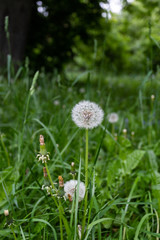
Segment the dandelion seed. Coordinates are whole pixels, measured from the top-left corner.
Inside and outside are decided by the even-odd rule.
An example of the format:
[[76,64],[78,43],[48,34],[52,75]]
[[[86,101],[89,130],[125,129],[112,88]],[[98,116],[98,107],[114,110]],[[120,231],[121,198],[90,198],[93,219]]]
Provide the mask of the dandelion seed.
[[103,122],[104,113],[103,111],[96,103],[88,101],[82,101],[75,105],[75,106],[72,110],[72,119],[78,127],[87,129],[91,129],[96,127],[101,124],[102,120]]
[[107,117],[109,122],[112,123],[116,123],[119,119],[118,114],[116,113],[110,113],[110,115],[109,113]]
[[[64,190],[66,199],[69,199],[71,202],[73,199],[74,195],[77,188],[78,181],[76,180],[69,180],[71,181],[67,181],[64,185]],[[85,195],[85,184],[82,182],[80,182],[79,185],[79,201],[83,200],[83,199]]]

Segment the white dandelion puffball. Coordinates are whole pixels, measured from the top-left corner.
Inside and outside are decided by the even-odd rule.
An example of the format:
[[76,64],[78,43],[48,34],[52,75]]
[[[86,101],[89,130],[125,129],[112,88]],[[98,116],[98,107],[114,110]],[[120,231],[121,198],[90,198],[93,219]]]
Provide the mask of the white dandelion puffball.
[[118,114],[116,113],[110,113],[108,116],[108,121],[111,123],[116,123],[119,119]]
[[[74,194],[77,188],[78,181],[76,180],[69,180],[71,181],[67,181],[64,185],[64,190],[66,199],[68,199],[70,196],[73,201]],[[83,200],[83,199],[85,195],[85,184],[82,182],[80,182],[79,185],[79,201]]]
[[100,125],[103,120],[104,114],[103,110],[99,107],[96,103],[88,101],[81,101],[77,104],[76,104],[72,110],[72,119],[78,127],[82,128],[91,129]]

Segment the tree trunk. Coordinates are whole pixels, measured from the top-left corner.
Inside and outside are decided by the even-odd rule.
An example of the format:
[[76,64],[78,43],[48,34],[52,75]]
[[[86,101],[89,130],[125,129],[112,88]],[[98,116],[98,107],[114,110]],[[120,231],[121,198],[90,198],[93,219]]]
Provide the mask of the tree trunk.
[[[22,60],[24,56],[25,47],[26,43],[28,30],[31,16],[32,4],[32,0],[1,0],[0,3],[0,67],[6,66],[7,54],[11,54],[13,60],[16,64]],[[8,42],[6,36],[6,34],[4,28],[5,24],[4,24],[6,15],[7,16],[9,17],[9,22],[10,44],[10,51],[9,49]]]

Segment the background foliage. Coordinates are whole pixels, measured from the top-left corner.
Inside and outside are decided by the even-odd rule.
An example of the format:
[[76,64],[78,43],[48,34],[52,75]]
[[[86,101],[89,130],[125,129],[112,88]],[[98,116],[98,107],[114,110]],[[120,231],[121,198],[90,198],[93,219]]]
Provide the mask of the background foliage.
[[[51,70],[54,68],[60,69],[65,63],[69,62],[76,67],[84,69],[91,68],[94,63],[96,67],[103,66],[106,71],[123,72],[133,73],[139,71],[145,73],[150,69],[156,71],[159,64],[159,16],[160,8],[158,0],[152,1],[135,0],[130,4],[124,1],[123,9],[120,15],[112,14],[111,19],[108,12],[100,7],[99,1],[71,1],[73,2],[63,1],[57,2],[42,0],[48,14],[47,18],[37,11],[36,1],[32,13],[32,23],[28,40],[27,54],[31,61],[32,66],[38,67],[43,66]],[[106,18],[102,17],[101,14],[106,11]]]

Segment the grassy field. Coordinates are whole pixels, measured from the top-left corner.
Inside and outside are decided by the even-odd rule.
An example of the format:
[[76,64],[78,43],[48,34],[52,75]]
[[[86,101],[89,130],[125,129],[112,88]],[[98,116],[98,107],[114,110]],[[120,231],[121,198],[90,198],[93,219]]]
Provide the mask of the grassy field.
[[[89,177],[86,221],[84,233],[82,239],[103,240],[148,240],[160,238],[159,227],[160,203],[160,175],[159,171],[160,159],[160,89],[159,74],[142,76],[107,76],[95,74],[88,72],[76,75],[69,74],[67,80],[59,75],[42,72],[36,74],[32,73],[28,74],[28,70],[24,68],[16,75],[11,78],[4,75],[0,76],[0,157],[0,239],[31,239],[35,240],[64,239],[79,239],[78,225],[83,225],[84,213],[84,200],[79,203],[76,195],[72,202],[49,195],[41,188],[44,183],[43,170],[43,164],[36,159],[39,150],[39,135],[44,135],[47,151],[51,157],[48,166],[53,183],[58,186],[58,176],[62,176],[65,182],[70,180],[71,162],[75,163],[76,174],[75,178],[85,182],[84,164],[85,160],[85,130],[78,128],[71,119],[71,111],[75,104],[84,99],[97,103],[104,111],[104,119],[101,125],[89,131],[89,160],[88,171]],[[114,126],[107,121],[107,115],[112,112],[116,112],[120,118]],[[5,217],[3,212],[8,209],[10,215]],[[127,129],[127,134],[122,130]],[[12,221],[11,226],[7,226]]]

